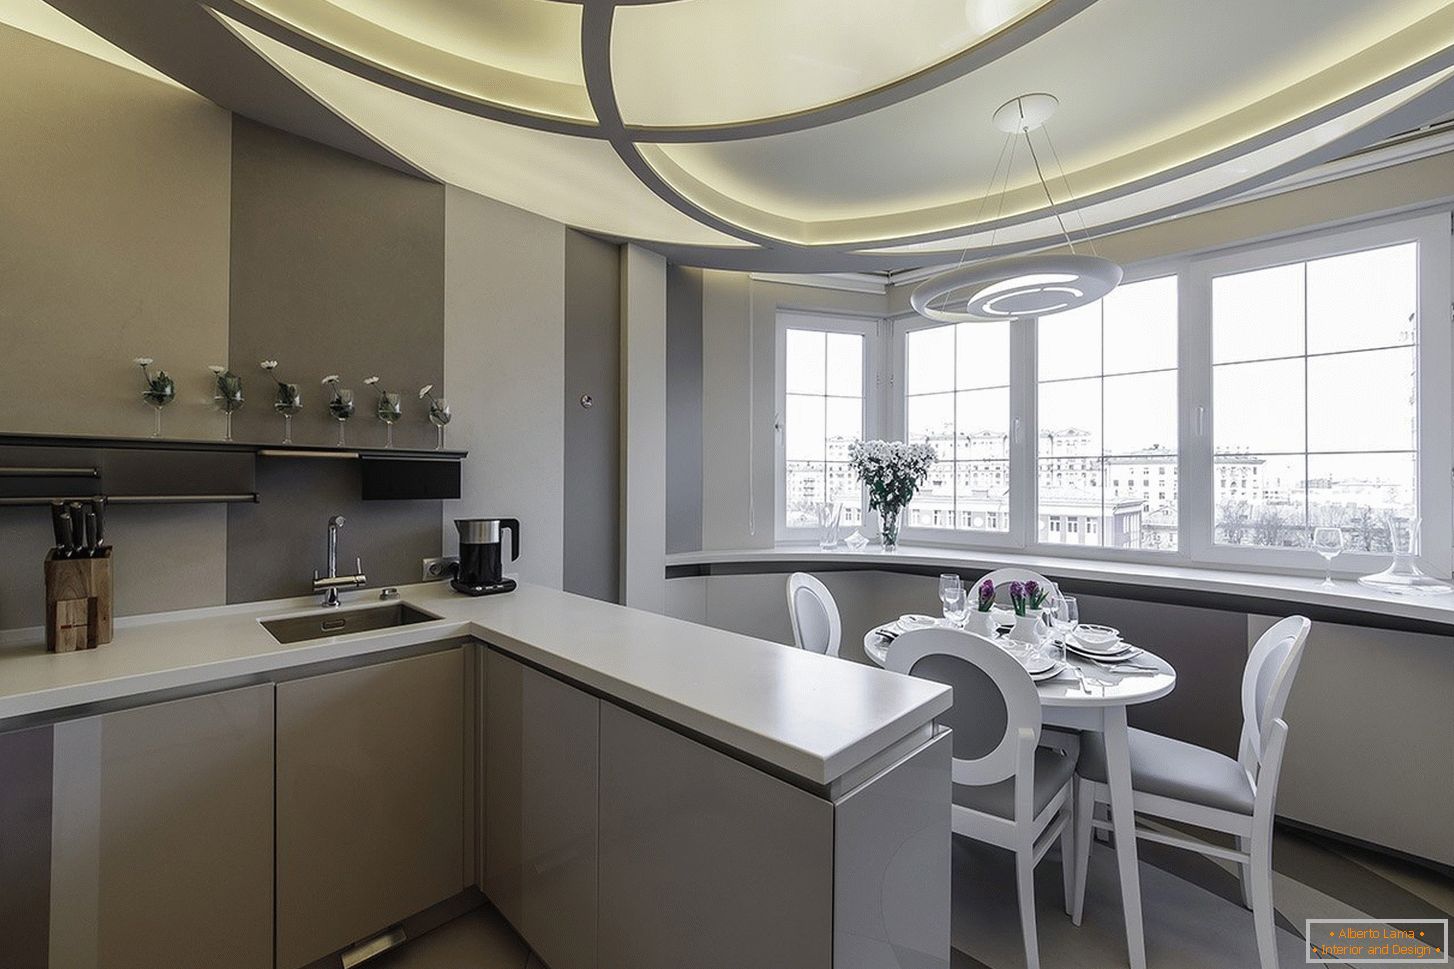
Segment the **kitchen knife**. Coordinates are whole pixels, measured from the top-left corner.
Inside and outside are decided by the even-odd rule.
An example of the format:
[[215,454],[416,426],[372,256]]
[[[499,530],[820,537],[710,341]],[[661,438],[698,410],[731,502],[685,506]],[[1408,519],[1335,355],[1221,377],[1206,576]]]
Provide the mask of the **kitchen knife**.
[[52,522],[57,555],[64,555],[66,543],[63,532],[63,522],[69,522],[69,516],[64,502],[56,501],[51,503]]
[[98,552],[98,537],[97,532],[98,520],[94,511],[87,509],[84,514],[84,540],[85,554],[89,557],[95,557]]
[[72,517],[63,510],[59,517],[59,530],[60,540],[56,555],[61,558],[69,558],[72,553]]
[[72,501],[69,506],[71,522],[71,554],[75,556],[83,554],[85,534],[84,517],[84,506],[79,502]]
[[104,521],[105,497],[94,497],[91,503],[93,512],[96,519],[96,541],[95,543],[98,553],[102,546],[104,541]]

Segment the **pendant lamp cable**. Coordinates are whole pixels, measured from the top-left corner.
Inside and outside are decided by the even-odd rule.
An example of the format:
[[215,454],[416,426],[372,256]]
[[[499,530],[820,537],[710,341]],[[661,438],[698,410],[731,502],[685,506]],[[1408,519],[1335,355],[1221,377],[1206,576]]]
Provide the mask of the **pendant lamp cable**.
[[1060,212],[1057,208],[1049,189],[1040,164],[1029,131],[1024,131],[1026,143],[1035,166],[1037,176],[1045,193],[1050,210],[1055,217],[1072,255],[1075,254],[1075,247],[1066,228],[1065,224]]
[[[1073,204],[1075,200],[1075,195],[1071,187],[1047,126],[1042,128],[1045,133],[1045,138],[1049,147],[1061,180],[1065,187],[1068,200]],[[1075,205],[1075,211],[1080,223],[1083,237],[1092,254],[1098,256],[1093,235],[1089,231],[1085,218],[1083,208]]]

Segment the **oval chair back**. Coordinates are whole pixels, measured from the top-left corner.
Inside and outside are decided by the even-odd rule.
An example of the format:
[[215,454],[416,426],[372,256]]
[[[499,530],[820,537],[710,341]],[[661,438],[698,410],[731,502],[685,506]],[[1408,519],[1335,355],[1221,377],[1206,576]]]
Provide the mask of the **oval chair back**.
[[838,657],[841,641],[841,618],[833,596],[822,582],[812,575],[800,572],[791,574],[787,581],[787,595],[789,612],[795,645],[804,650]]
[[1041,715],[1039,694],[1024,667],[984,636],[950,629],[932,628],[907,632],[896,638],[887,651],[887,669],[951,686],[954,705],[937,720],[952,729],[953,783],[978,787],[996,783],[1014,776],[1027,749],[1032,752],[1040,736]]
[[1270,730],[1274,721],[1282,720],[1285,708],[1312,624],[1310,620],[1301,616],[1292,616],[1279,621],[1262,634],[1250,652],[1242,680],[1241,694],[1243,725],[1239,754],[1240,765],[1255,779],[1263,758]]
[[966,586],[966,593],[971,604],[977,600],[978,585],[987,579],[994,583],[996,604],[1008,607],[1010,603],[1009,585],[1016,581],[1023,582],[1034,581],[1044,588],[1048,588],[1052,599],[1059,596],[1058,585],[1040,574],[1030,570],[1016,567],[1006,567],[991,571],[982,577],[971,586]]

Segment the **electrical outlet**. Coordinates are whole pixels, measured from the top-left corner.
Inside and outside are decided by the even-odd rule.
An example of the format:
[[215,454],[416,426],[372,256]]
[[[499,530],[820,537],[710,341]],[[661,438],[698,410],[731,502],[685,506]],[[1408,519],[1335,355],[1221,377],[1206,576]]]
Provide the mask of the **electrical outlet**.
[[446,556],[444,557],[426,558],[422,560],[422,580],[426,582],[443,580],[451,576],[453,566],[457,565],[459,559],[455,556]]

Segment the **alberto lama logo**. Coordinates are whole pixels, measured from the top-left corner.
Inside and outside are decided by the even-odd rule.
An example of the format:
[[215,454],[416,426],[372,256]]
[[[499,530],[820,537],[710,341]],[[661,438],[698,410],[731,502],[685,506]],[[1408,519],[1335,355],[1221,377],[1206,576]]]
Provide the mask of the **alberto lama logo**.
[[1387,964],[1399,963],[1448,964],[1449,919],[1308,919],[1305,924],[1307,944],[1306,963],[1340,963]]

